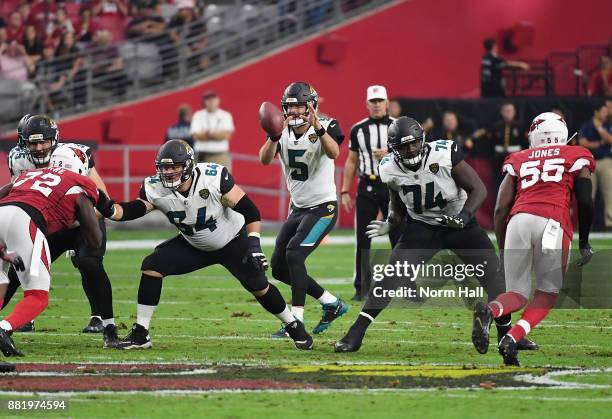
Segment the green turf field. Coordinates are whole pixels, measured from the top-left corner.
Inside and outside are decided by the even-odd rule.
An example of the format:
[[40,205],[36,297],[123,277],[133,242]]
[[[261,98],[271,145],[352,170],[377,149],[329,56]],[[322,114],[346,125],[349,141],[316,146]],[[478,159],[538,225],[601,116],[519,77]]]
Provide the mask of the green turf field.
[[[89,310],[77,272],[63,256],[53,266],[51,300],[48,308],[36,321],[36,333],[14,335],[16,344],[27,355],[18,363],[86,363],[96,365],[73,373],[42,374],[53,390],[52,380],[104,380],[108,377],[97,364],[126,363],[138,380],[140,366],[148,363],[176,365],[168,368],[182,370],[179,364],[200,365],[201,373],[169,371],[151,375],[162,380],[190,380],[196,376],[222,380],[279,381],[282,389],[232,391],[223,390],[140,393],[117,392],[112,381],[92,393],[0,395],[0,416],[21,417],[29,412],[7,411],[7,400],[67,399],[68,409],[51,415],[98,417],[299,417],[303,416],[378,417],[473,417],[488,412],[500,417],[571,417],[609,416],[612,406],[612,310],[556,310],[530,336],[540,344],[541,351],[520,354],[522,369],[502,368],[501,358],[492,347],[487,355],[477,355],[470,341],[471,313],[464,309],[388,309],[371,326],[361,351],[353,354],[334,354],[332,345],[345,332],[359,311],[358,303],[350,302],[351,310],[324,334],[315,337],[314,351],[296,351],[290,341],[269,340],[268,336],[281,324],[261,309],[252,296],[220,267],[213,267],[184,276],[164,279],[162,298],[151,325],[152,349],[141,351],[102,350],[102,336],[80,334],[88,319]],[[104,261],[113,285],[115,318],[125,335],[135,318],[140,263],[148,251],[140,250],[109,251]],[[353,247],[346,245],[321,246],[308,260],[309,273],[331,291],[349,299],[352,295]],[[109,240],[163,238],[173,232],[132,233],[123,231],[109,233]],[[306,326],[312,328],[319,318],[319,304],[307,299]],[[612,249],[612,241],[592,240],[593,248]],[[287,285],[278,286],[286,297],[291,296]],[[124,370],[114,378],[131,377]],[[0,376],[0,380],[11,380],[14,376]],[[530,377],[517,380],[517,373]],[[270,257],[272,248],[263,248]]]

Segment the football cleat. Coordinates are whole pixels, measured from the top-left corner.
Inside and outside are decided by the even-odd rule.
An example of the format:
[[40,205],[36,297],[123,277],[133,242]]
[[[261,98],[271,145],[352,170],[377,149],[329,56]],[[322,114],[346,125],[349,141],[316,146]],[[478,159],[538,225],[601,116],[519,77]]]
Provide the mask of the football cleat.
[[116,325],[112,324],[108,324],[104,329],[103,333],[104,343],[103,348],[116,348],[121,342],[118,336],[117,331]]
[[472,341],[478,353],[483,354],[487,353],[489,345],[489,329],[493,320],[493,316],[490,308],[485,304],[479,301],[474,308],[473,318]]
[[22,332],[20,333],[27,332],[34,332],[35,330],[34,322],[32,321],[25,324],[19,328],[14,331],[17,332]]
[[151,340],[147,329],[145,329],[141,324],[134,323],[132,328],[128,334],[115,348],[120,349],[147,349],[152,347]]
[[279,330],[273,333],[272,333],[270,337],[273,339],[283,339],[288,338],[290,337],[286,330],[285,329],[285,325],[283,324],[281,324],[281,326]]
[[96,316],[92,316],[89,323],[84,329],[83,327],[82,333],[102,333],[104,330],[103,324],[101,318]]
[[353,324],[345,336],[334,344],[334,351],[338,353],[341,352],[357,352],[360,348],[365,335],[366,330],[360,328]]
[[23,353],[18,350],[15,345],[8,331],[0,328],[0,349],[4,355],[8,357],[13,356],[23,356]]
[[538,344],[526,338],[522,338],[517,344],[517,350],[531,350],[536,351],[534,350],[539,350],[539,348]]
[[335,303],[325,304],[322,305],[322,317],[318,324],[313,329],[313,334],[318,334],[323,332],[329,328],[334,320],[342,316],[348,312],[349,306],[339,298]]
[[313,345],[313,340],[311,336],[307,333],[302,322],[297,320],[286,324],[284,328],[286,332],[293,340],[295,345],[297,349],[306,350],[312,349]]
[[521,366],[517,357],[518,352],[517,348],[517,344],[514,340],[510,335],[505,335],[501,340],[499,344],[499,352],[503,358],[504,364],[508,366]]

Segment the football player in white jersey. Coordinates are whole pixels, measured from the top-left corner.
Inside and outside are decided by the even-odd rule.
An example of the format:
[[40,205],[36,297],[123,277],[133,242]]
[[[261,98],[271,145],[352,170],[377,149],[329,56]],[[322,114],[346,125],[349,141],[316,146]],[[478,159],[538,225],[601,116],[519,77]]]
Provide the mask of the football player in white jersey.
[[[403,233],[392,252],[389,266],[399,261],[414,265],[425,263],[441,249],[451,249],[466,265],[484,265],[484,275],[478,279],[491,301],[506,289],[502,276],[497,271],[498,259],[493,246],[486,233],[477,223],[474,216],[486,196],[485,186],[471,166],[463,160],[463,155],[457,144],[449,140],[440,140],[426,143],[423,128],[415,119],[401,116],[391,124],[388,131],[388,147],[392,153],[380,161],[379,170],[381,179],[390,189],[390,212],[386,221],[372,221],[369,227],[371,237],[387,234],[392,225],[403,222]],[[355,322],[344,337],[335,344],[335,352],[353,352],[359,350],[368,327],[392,299],[386,294],[376,293],[377,287],[372,287],[363,308]],[[380,282],[382,290],[393,290],[402,284],[400,278],[388,276]],[[495,320],[500,338],[510,329],[510,315]],[[415,282],[405,284],[414,289]]]
[[183,275],[211,265],[221,264],[248,290],[267,311],[279,318],[299,349],[311,349],[314,342],[301,323],[295,320],[278,289],[268,282],[265,274],[268,264],[260,245],[260,234],[261,226],[259,210],[245,193],[235,182],[227,168],[215,163],[195,163],[193,150],[184,140],[170,140],[161,147],[156,158],[157,175],[149,177],[144,181],[137,200],[117,204],[109,199],[100,211],[106,216],[119,222],[139,218],[156,209],[163,212],[181,233],[156,247],[154,251],[143,260],[141,268],[142,274],[138,294],[137,319],[128,335],[118,347],[122,349],[151,348],[151,342],[148,330],[154,311],[160,300],[163,278],[170,275]]
[[[104,333],[104,347],[111,347],[119,342],[113,317],[112,296],[112,286],[103,265],[103,259],[106,248],[106,231],[104,219],[99,219],[99,225],[103,233],[103,245],[99,248],[93,248],[82,240],[80,226],[51,235],[48,239],[52,261],[69,250],[76,252],[72,258],[73,265],[80,270],[83,287],[91,308],[91,316],[89,324],[83,329],[84,333]],[[59,146],[68,146],[77,151],[87,165],[88,175],[100,190],[106,191],[106,187],[96,170],[93,156],[90,148],[80,144],[59,142],[59,130],[55,121],[47,116],[40,114],[25,114],[17,127],[18,145],[11,149],[8,156],[8,165],[13,180],[27,170],[48,167],[52,152]],[[10,283],[5,296],[4,305],[8,303],[20,284],[15,271],[12,268],[9,272]],[[33,323],[26,325],[24,332],[33,330]]]
[[[313,252],[335,224],[337,216],[337,196],[334,175],[335,166],[334,161],[340,153],[339,145],[345,139],[336,119],[319,117],[317,113],[318,94],[307,82],[294,82],[286,88],[281,101],[285,122],[281,135],[269,137],[259,151],[261,164],[268,165],[278,155],[282,165],[288,190],[291,196],[291,210],[277,237],[271,263],[273,277],[291,286],[292,292],[292,313],[301,322],[305,321],[303,316],[306,294],[318,300],[322,306],[323,313],[320,321],[313,330],[314,335],[326,330],[334,320],[348,311],[348,305],[324,289],[306,272],[305,260]],[[280,339],[287,334],[282,328],[271,336]]]

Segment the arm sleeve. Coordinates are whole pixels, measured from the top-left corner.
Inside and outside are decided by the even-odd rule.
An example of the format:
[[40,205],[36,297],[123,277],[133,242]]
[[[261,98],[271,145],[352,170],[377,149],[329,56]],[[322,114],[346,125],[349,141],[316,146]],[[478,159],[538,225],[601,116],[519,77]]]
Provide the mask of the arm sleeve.
[[143,180],[139,192],[139,198],[148,202],[150,202],[147,196],[145,188],[145,184]]
[[225,167],[224,167],[221,173],[220,182],[220,193],[223,195],[227,193],[234,187],[235,183],[233,176],[229,173],[229,170]]
[[86,152],[88,158],[89,164],[88,168],[90,169],[94,167],[95,167],[95,163],[94,156],[92,152],[91,148],[87,147]]
[[357,151],[359,150],[359,146],[357,138],[357,133],[358,129],[355,125],[350,131],[349,148],[352,151]]
[[460,162],[464,160],[464,154],[461,148],[457,142],[455,141],[452,146],[451,149],[451,163],[453,167],[460,163]]
[[585,178],[577,178],[574,184],[574,191],[576,198],[578,208],[579,234],[579,241],[587,241],[592,223],[593,210],[592,191],[592,186],[591,179]]
[[329,135],[336,141],[338,145],[341,145],[344,139],[344,135],[337,120],[335,120],[335,119],[331,121],[326,130]]

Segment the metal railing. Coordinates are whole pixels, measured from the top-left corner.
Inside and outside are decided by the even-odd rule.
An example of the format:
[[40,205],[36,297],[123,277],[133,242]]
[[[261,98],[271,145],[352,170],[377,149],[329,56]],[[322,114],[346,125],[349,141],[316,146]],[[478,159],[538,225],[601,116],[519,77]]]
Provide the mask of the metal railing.
[[[241,6],[226,6],[208,7],[206,16],[179,28],[169,29],[160,34],[139,36],[112,45],[94,44],[84,47],[78,52],[39,62],[36,76],[13,90],[12,97],[2,90],[2,83],[7,80],[0,80],[0,96],[4,105],[0,111],[0,123],[11,130],[22,114],[37,111],[60,117],[101,107],[178,87],[183,87],[239,63],[262,55],[280,46],[303,38],[354,16],[388,3],[393,0],[307,0],[309,1],[241,2]],[[56,89],[59,80],[63,82],[61,89]]]
[[[109,152],[121,154],[113,160],[122,162],[121,167],[122,174],[119,176],[107,176],[103,174],[103,179],[106,185],[122,185],[123,201],[128,201],[135,198],[130,193],[130,185],[139,184],[143,181],[144,176],[134,176],[134,166],[130,163],[133,153],[157,151],[161,145],[102,145],[97,147],[97,152]],[[277,187],[268,187],[246,183],[240,176],[237,180],[240,186],[248,193],[270,197],[278,199],[278,207],[277,216],[273,219],[267,221],[281,221],[285,220],[288,214],[289,201],[290,197],[286,186],[285,179],[281,164],[279,160],[275,158],[269,166],[275,167],[278,172],[278,176],[279,182]],[[234,163],[252,163],[261,164],[258,156],[248,154],[231,152],[231,156]],[[336,167],[334,177],[338,193],[342,181],[343,173],[343,167]],[[103,156],[98,153],[96,157],[99,166]],[[154,168],[153,162],[151,160],[150,165],[152,176]],[[339,210],[338,215],[338,224],[340,221],[341,215]],[[142,170],[142,164],[138,167]],[[339,194],[337,199],[340,200]]]

